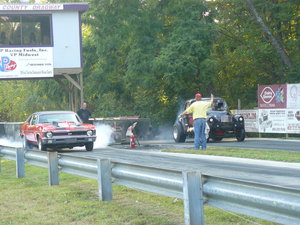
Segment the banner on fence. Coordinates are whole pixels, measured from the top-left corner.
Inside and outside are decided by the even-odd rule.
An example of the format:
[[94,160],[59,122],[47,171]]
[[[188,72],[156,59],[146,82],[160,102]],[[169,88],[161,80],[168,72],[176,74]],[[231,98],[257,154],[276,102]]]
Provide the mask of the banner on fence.
[[300,109],[300,84],[288,84],[287,87],[287,108],[290,109],[296,109],[296,108]]
[[286,108],[287,98],[287,85],[285,84],[281,84],[277,85],[260,85],[258,88],[258,108],[262,109],[279,108]]
[[234,114],[238,114],[243,116],[245,120],[245,131],[248,132],[271,133],[300,133],[300,109],[255,109],[253,110],[234,110]]
[[299,108],[297,109],[288,109],[287,112],[287,127],[286,129],[287,133],[300,133],[300,110]]
[[258,111],[259,117],[258,122],[259,120],[259,132],[262,133],[285,133],[286,131],[286,109],[259,109]]
[[234,114],[238,114],[243,116],[245,121],[245,131],[248,132],[259,132],[258,123],[258,111],[256,110],[234,110]]

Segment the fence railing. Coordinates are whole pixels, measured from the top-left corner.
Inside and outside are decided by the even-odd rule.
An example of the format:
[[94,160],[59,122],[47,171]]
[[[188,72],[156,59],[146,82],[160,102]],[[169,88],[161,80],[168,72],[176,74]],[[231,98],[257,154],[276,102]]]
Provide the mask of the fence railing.
[[[89,178],[98,180],[99,198],[102,201],[112,201],[112,183],[121,185],[140,190],[147,191],[165,196],[183,199],[184,203],[184,210],[185,224],[204,224],[204,220],[203,205],[207,205],[222,209],[279,223],[293,225],[299,224],[300,220],[300,190],[291,189],[237,180],[204,175],[199,171],[180,171],[155,168],[123,163],[106,159],[96,159],[60,154],[56,152],[45,152],[0,146],[0,159],[2,158],[16,161],[16,178],[25,177],[25,163],[48,168],[49,180],[49,185],[59,185],[59,172],[63,172]],[[1,171],[1,161],[0,163],[0,173]]]

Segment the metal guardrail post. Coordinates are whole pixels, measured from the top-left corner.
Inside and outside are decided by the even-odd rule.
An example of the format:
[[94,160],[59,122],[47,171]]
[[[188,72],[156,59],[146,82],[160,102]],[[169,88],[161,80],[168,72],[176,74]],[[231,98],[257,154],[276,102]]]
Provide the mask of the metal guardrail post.
[[25,177],[25,166],[24,153],[24,149],[22,148],[17,148],[16,155],[16,176],[17,178],[21,178]]
[[99,200],[102,201],[111,201],[112,199],[112,181],[111,176],[112,178],[111,171],[111,165],[110,160],[106,159],[97,159],[97,171],[99,196]]
[[1,145],[0,147],[0,174],[2,172],[1,169],[1,160],[2,156],[1,153]]
[[182,172],[183,178],[183,192],[184,206],[184,210],[185,224],[188,225],[204,225],[204,220],[203,199],[202,176],[200,172],[198,171],[190,171],[186,172]]
[[48,162],[48,172],[49,182],[49,186],[58,185],[59,185],[59,176],[58,161],[57,152],[47,152]]

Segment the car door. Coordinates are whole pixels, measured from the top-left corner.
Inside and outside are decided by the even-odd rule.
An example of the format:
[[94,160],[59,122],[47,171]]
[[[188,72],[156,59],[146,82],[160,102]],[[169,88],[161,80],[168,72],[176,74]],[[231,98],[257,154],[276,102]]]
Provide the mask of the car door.
[[31,122],[32,114],[31,116],[27,118],[27,119],[22,125],[20,129],[21,136],[24,136],[28,141],[28,127],[30,124],[30,120]]

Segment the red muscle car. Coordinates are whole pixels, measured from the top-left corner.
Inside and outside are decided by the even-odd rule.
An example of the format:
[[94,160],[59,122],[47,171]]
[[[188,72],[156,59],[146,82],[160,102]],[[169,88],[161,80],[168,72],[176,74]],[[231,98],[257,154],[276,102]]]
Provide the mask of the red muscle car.
[[72,148],[78,146],[85,146],[87,151],[92,151],[94,143],[96,139],[96,130],[94,125],[90,124],[83,124],[81,120],[77,114],[71,111],[46,111],[42,112],[37,112],[32,114],[23,124],[20,129],[20,134],[23,141],[23,148],[31,148],[33,145],[38,147],[39,150],[44,151],[48,148]]

